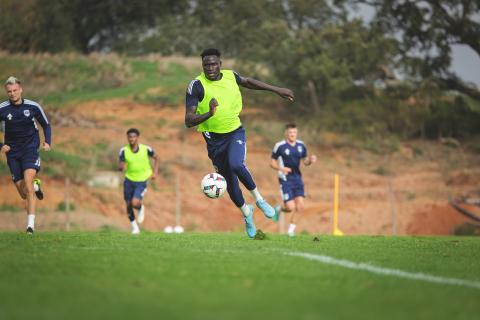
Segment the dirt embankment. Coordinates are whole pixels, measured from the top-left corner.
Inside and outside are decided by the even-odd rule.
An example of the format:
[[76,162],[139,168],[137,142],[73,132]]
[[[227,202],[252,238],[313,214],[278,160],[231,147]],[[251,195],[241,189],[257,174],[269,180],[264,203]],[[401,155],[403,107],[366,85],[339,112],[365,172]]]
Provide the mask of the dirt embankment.
[[[346,234],[392,234],[395,226],[397,234],[450,234],[455,226],[467,220],[448,205],[448,195],[464,193],[479,186],[480,166],[447,170],[434,148],[417,159],[408,147],[403,147],[395,154],[387,158],[353,150],[337,150],[331,147],[321,147],[315,137],[308,137],[309,152],[320,156],[317,164],[303,169],[307,195],[305,212],[298,222],[298,232],[330,233],[332,228],[333,194],[333,174],[340,173],[340,199],[339,226]],[[125,142],[125,130],[135,126],[141,130],[141,142],[152,146],[161,157],[160,178],[150,184],[145,200],[146,214],[144,229],[154,231],[162,230],[166,225],[175,225],[176,200],[175,185],[179,180],[181,223],[187,230],[202,231],[243,231],[243,222],[238,211],[226,196],[218,200],[209,200],[201,194],[199,184],[202,177],[212,170],[201,135],[192,130],[185,129],[183,123],[184,107],[170,108],[135,104],[122,100],[83,103],[56,115],[58,126],[53,119],[54,133],[54,146],[68,153],[83,150],[82,157],[88,159],[96,157],[95,145],[112,151],[112,162],[116,161],[118,150]],[[65,196],[64,181],[51,179],[41,174],[47,199],[38,203],[38,227],[46,229],[85,229],[114,228],[127,230],[129,226],[123,203],[121,185],[114,188],[89,187],[85,184],[73,183],[70,189],[70,196],[77,209],[68,215],[56,211]],[[281,201],[275,172],[268,166],[272,146],[262,143],[262,138],[249,131],[248,157],[247,163],[264,197],[273,203]],[[0,181],[0,206],[5,209],[10,207],[19,208],[23,206],[8,176],[1,176]],[[22,210],[14,213],[0,212],[0,229],[8,230],[22,229],[25,217]],[[270,232],[281,231],[281,226],[269,221],[257,210],[255,218],[258,227]],[[88,167],[89,175],[96,175],[95,160]],[[379,175],[379,168],[386,168],[390,175]],[[248,192],[243,192],[247,201],[253,201]],[[279,141],[282,137],[282,131],[276,133]],[[52,164],[43,162],[44,168]],[[258,111],[250,109],[250,114]],[[4,156],[0,160],[5,164]]]

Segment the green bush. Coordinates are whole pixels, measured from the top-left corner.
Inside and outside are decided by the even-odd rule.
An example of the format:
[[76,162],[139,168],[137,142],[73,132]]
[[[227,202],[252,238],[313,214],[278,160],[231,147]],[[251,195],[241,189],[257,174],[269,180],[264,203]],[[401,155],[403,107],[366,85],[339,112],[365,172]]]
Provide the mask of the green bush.
[[386,176],[390,174],[390,173],[387,169],[382,166],[380,166],[378,167],[371,171],[371,172],[381,176]]
[[480,225],[466,222],[460,225],[455,226],[453,234],[457,235],[464,236],[480,236]]
[[[65,202],[63,201],[57,204],[57,211],[64,212],[68,211],[67,210],[67,207]],[[72,202],[70,202],[70,211],[75,211],[76,207],[74,203]]]
[[22,211],[22,209],[18,207],[14,206],[10,204],[9,204],[4,203],[0,205],[0,213],[1,211],[12,212],[18,212]]

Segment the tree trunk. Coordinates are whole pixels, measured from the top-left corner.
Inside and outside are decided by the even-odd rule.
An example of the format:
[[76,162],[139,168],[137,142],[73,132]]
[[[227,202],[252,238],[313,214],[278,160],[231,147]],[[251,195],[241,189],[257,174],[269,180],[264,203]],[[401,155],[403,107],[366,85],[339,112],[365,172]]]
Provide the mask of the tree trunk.
[[310,79],[307,83],[310,99],[312,106],[311,106],[315,114],[318,114],[320,111],[320,104],[319,99],[317,94],[315,85],[313,81],[311,80]]

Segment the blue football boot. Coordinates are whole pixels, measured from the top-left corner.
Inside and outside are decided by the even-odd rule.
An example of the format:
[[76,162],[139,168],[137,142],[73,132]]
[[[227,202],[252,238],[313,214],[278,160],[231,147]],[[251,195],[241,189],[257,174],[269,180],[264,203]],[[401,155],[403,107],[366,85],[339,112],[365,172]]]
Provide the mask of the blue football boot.
[[254,223],[253,216],[254,210],[253,205],[248,204],[250,205],[248,205],[250,212],[250,213],[246,218],[244,215],[244,219],[246,226],[246,232],[248,236],[249,237],[253,239],[256,233],[256,227]]
[[275,210],[263,199],[256,201],[256,203],[257,207],[262,211],[267,218],[272,219],[275,215]]
[[280,217],[281,210],[281,206],[280,205],[276,205],[274,208],[275,213],[273,217],[272,216],[272,220],[275,222],[278,222]]

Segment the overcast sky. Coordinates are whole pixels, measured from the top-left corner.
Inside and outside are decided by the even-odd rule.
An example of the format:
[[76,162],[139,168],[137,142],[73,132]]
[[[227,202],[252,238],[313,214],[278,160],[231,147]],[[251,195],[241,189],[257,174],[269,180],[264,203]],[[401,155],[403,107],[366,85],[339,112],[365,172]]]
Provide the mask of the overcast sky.
[[[451,70],[455,72],[460,78],[467,82],[472,82],[480,87],[480,56],[475,53],[470,47],[463,45],[453,45],[452,48],[452,61]],[[372,7],[364,5],[359,5],[359,10],[356,12],[352,12],[352,16],[359,16],[366,21],[370,21],[374,15],[374,10]],[[475,20],[477,17],[480,21],[480,13],[475,16]]]
[[459,45],[453,47],[452,64],[452,70],[456,72],[463,80],[474,83],[478,86],[480,86],[480,58],[470,47],[466,46],[457,46]]

